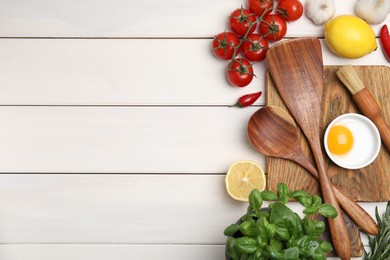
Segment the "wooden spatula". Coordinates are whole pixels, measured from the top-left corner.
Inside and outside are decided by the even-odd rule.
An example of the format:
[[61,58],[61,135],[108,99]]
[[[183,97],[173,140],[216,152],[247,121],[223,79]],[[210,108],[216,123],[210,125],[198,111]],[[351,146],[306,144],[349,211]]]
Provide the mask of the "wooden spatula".
[[286,105],[306,136],[314,156],[319,176],[319,180],[323,196],[325,202],[331,203],[339,213],[337,217],[328,219],[331,236],[335,250],[338,255],[341,259],[350,259],[350,240],[346,226],[339,206],[335,196],[328,176],[325,170],[323,153],[322,153],[320,137],[320,119],[323,85],[323,66],[321,44],[317,38],[299,38],[292,40],[284,41],[276,44],[268,50],[267,57],[270,72],[280,95]]

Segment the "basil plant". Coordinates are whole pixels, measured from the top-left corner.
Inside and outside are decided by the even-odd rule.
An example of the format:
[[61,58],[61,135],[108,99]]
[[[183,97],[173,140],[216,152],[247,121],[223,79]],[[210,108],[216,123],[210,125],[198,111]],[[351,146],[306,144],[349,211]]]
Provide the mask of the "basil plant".
[[[319,214],[328,218],[336,218],[337,212],[333,206],[326,203],[322,203],[322,198],[314,194],[313,196],[302,190],[291,192],[288,188],[286,184],[277,184],[277,192],[253,190],[249,196],[249,205],[246,213],[238,223],[229,225],[223,232],[228,237],[226,243],[226,253],[229,258],[235,260],[262,260],[273,259],[282,260],[311,259],[315,260],[326,259],[326,254],[333,250],[332,245],[321,239],[320,236],[325,230],[325,223],[321,221],[309,219],[308,215]],[[304,206],[303,213],[306,215],[302,218],[290,209],[286,204],[290,199],[294,199]],[[266,209],[262,208],[263,201],[272,201]]]

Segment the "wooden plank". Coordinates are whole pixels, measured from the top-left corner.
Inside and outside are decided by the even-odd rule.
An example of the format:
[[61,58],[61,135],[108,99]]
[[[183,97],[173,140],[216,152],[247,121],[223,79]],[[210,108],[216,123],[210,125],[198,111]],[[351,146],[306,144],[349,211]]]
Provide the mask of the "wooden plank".
[[[137,260],[162,259],[180,260],[183,259],[191,260],[208,259],[224,259],[224,245],[56,245],[44,244],[42,245],[0,245],[0,258],[10,260],[29,260],[33,259],[48,260],[56,259],[57,260],[110,260],[114,259],[118,260],[139,259]],[[353,258],[356,260],[362,260],[363,257]],[[327,260],[333,260],[340,259],[332,257]],[[365,250],[370,250],[367,246]]]
[[[219,32],[224,31],[227,26],[227,18],[231,12],[242,5],[246,6],[246,1],[232,1],[210,0],[187,1],[175,0],[166,1],[152,0],[146,3],[141,0],[136,1],[118,0],[113,3],[107,0],[103,1],[89,0],[78,2],[62,0],[50,1],[39,1],[23,0],[19,1],[3,0],[0,4],[0,36],[5,37],[168,37],[198,37],[211,36]],[[300,36],[320,36],[323,32],[323,27],[315,25],[304,15],[298,22],[288,24],[288,35],[293,37]],[[354,14],[354,7],[356,0],[338,1],[336,15],[343,14]],[[375,32],[379,31],[380,26],[374,26]],[[388,16],[386,23],[390,21]]]
[[166,243],[222,244],[226,240],[222,232],[226,226],[236,221],[246,209],[246,203],[234,201],[226,193],[224,183],[224,176],[212,175],[203,175],[197,176],[185,175],[26,175],[0,175],[0,213],[1,217],[0,230],[1,234],[0,243],[138,243],[157,244]]
[[[0,105],[93,105],[97,104],[102,105],[233,105],[241,95],[262,90],[264,85],[265,61],[255,65],[255,71],[258,77],[253,80],[250,86],[243,88],[233,87],[227,82],[224,70],[228,63],[214,57],[211,52],[211,39],[196,40],[192,39],[184,40],[147,40],[143,39],[131,40],[83,40],[1,39],[0,46]],[[256,104],[265,104],[262,96]]]
[[[244,88],[231,87],[226,80],[224,71],[228,62],[217,60],[210,52],[211,39],[198,40],[192,39],[148,40],[144,39],[128,40],[84,40],[0,39],[0,105],[233,105],[241,95],[264,90],[266,61],[256,64],[254,69],[257,76],[250,85]],[[376,65],[389,65],[380,49],[373,53],[360,59],[352,60],[341,58],[331,53],[322,40],[324,63],[328,65],[352,64],[357,65],[369,64]],[[264,95],[254,104],[262,106],[265,102]]]
[[110,260],[114,259],[119,260],[138,259],[136,260],[167,259],[176,260],[183,259],[191,260],[208,259],[224,259],[224,245],[104,245],[49,245],[0,245],[0,258],[10,260],[29,260],[33,259],[48,260],[56,259],[57,260]]
[[264,157],[253,149],[246,136],[246,126],[251,114],[259,108],[253,107],[244,109],[221,107],[41,107],[5,106],[0,108],[0,120],[2,124],[0,131],[0,172],[65,173],[225,173],[231,163],[240,159],[254,160],[264,165]]
[[[386,201],[390,200],[390,190],[387,185],[390,181],[388,174],[390,165],[390,158],[389,154],[383,146],[380,153],[375,161],[368,166],[357,170],[348,170],[337,166],[326,156],[326,166],[329,176],[338,189],[353,199],[359,201]],[[336,117],[346,113],[359,113],[359,111],[350,97],[351,95],[346,88],[337,77],[336,72],[339,66],[326,66],[324,69],[324,86],[322,114],[320,121],[322,125],[322,133],[324,133],[327,125]],[[276,184],[280,182],[286,182],[296,189],[304,189],[313,192],[320,193],[317,182],[306,170],[292,162],[276,158],[267,158],[267,171],[269,174],[268,183],[270,188],[276,190]],[[355,68],[363,82],[370,90],[375,98],[379,103],[386,121],[390,123],[390,106],[388,102],[390,95],[388,84],[390,80],[390,71],[389,67],[383,66],[357,66]],[[274,105],[286,109],[284,104],[275,87],[270,76],[267,85],[267,104]],[[301,138],[301,145],[307,156],[311,158],[310,150],[308,145],[300,130],[298,131]]]
[[[232,200],[225,191],[224,175],[82,175],[74,174],[44,175],[29,174],[25,175],[3,174],[0,177],[0,234],[0,244],[41,243],[71,243],[102,244],[106,243],[163,244],[224,244],[225,240],[223,233],[224,227],[236,221],[245,211],[248,204]],[[359,203],[370,215],[374,215],[374,208],[377,204],[381,215],[387,203]],[[294,211],[300,212],[302,208],[296,203],[289,203]],[[367,239],[363,236],[363,243],[367,246]]]

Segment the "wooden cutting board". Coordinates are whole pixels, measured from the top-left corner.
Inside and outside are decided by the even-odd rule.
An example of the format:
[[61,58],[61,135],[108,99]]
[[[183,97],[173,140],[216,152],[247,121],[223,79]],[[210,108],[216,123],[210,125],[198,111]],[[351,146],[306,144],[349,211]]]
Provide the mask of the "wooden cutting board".
[[[329,160],[325,152],[327,172],[332,182],[341,191],[357,201],[390,201],[390,155],[383,146],[376,160],[370,165],[364,168],[356,170],[349,170],[341,168]],[[340,66],[324,66],[324,83],[323,100],[321,121],[323,134],[327,126],[333,119],[342,114],[351,112],[360,113],[351,99],[348,91],[337,77],[336,72]],[[282,159],[268,157],[266,160],[267,165],[266,169],[267,173],[267,187],[271,190],[276,190],[276,184],[282,182],[287,183],[291,190],[302,189],[319,194],[319,186],[315,179],[308,174],[303,168],[292,162]],[[386,66],[354,66],[366,87],[370,90],[382,109],[383,114],[387,123],[390,123],[390,68]],[[276,89],[269,73],[266,74],[266,104],[280,107],[287,110]],[[301,139],[301,146],[312,162],[313,160],[307,142],[300,131],[299,132]]]
[[[382,147],[379,155],[375,162],[365,168],[357,170],[347,170],[339,167],[330,161],[324,152],[326,163],[327,172],[332,182],[338,189],[357,201],[390,201],[390,157],[388,152]],[[327,126],[333,119],[342,114],[352,112],[359,112],[355,105],[351,99],[350,94],[337,77],[336,72],[340,66],[324,66],[324,79],[323,102],[321,120],[321,133],[323,134]],[[266,157],[267,187],[270,190],[276,191],[276,185],[281,182],[286,183],[291,190],[303,189],[311,193],[320,194],[319,186],[317,182],[308,172],[298,165],[287,160],[276,158]],[[373,95],[379,103],[382,109],[386,121],[390,123],[390,68],[385,66],[356,66],[355,68],[366,86],[370,89]],[[351,241],[351,257],[361,256],[363,252],[363,247],[361,241],[360,233],[355,223],[345,214],[344,215]],[[280,107],[288,111],[277,91],[270,75],[268,71],[266,78],[266,104]],[[303,150],[313,163],[313,159],[306,140],[301,131],[299,129],[299,134]],[[330,241],[329,233],[324,233],[324,239]]]

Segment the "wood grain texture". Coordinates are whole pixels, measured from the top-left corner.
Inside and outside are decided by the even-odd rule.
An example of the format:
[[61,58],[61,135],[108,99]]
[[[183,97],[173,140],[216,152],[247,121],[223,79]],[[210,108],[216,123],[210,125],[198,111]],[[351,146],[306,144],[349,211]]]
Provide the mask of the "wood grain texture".
[[390,128],[384,119],[380,108],[377,102],[368,89],[366,87],[360,91],[352,96],[352,99],[362,114],[369,118],[375,124],[379,131],[381,138],[383,144],[389,153],[390,151]]
[[[336,187],[341,191],[356,201],[386,201],[390,200],[390,190],[388,186],[390,179],[389,171],[390,163],[389,153],[382,147],[378,158],[370,165],[362,169],[356,170],[349,170],[343,169],[332,163],[327,160],[327,167],[329,176]],[[349,112],[359,112],[352,100],[349,92],[338,79],[335,73],[339,67],[337,66],[326,66],[324,69],[324,95],[323,110],[321,122],[323,134],[326,127],[333,119],[342,114]],[[290,184],[295,189],[304,189],[318,193],[319,189],[318,185],[314,179],[304,170],[299,166],[287,161],[273,158],[267,158],[268,186],[271,189],[275,189],[275,185],[280,181],[284,181]],[[390,123],[390,91],[388,85],[390,81],[390,74],[389,67],[381,66],[356,66],[356,70],[381,107],[386,121]],[[267,75],[267,103],[285,108],[274,86],[271,78]],[[301,144],[307,155],[311,157],[307,142],[301,136]]]
[[323,85],[323,66],[322,53],[320,41],[316,38],[299,38],[276,44],[268,50],[267,57],[270,72],[280,95],[291,113],[306,136],[313,154],[319,178],[318,179],[321,189],[322,197],[324,202],[329,203],[337,210],[338,214],[335,218],[328,218],[329,228],[333,244],[333,248],[342,260],[349,260],[351,255],[350,244],[350,240],[340,207],[333,190],[329,177],[325,168],[324,156],[321,148],[320,135],[320,118],[322,101]]
[[[151,39],[98,39],[79,40],[71,39],[25,39],[21,40],[13,39],[0,39],[0,101],[0,105],[140,105],[153,105],[157,106],[166,105],[233,105],[240,96],[250,92],[263,91],[265,63],[259,63],[254,66],[255,71],[259,74],[247,88],[232,87],[227,81],[224,71],[228,63],[214,57],[211,51],[211,39]],[[264,96],[260,98],[254,105],[264,104]]]
[[[184,259],[189,260],[197,260],[201,259],[208,260],[224,259],[224,245],[116,245],[94,244],[66,244],[62,245],[44,244],[35,245],[28,244],[24,245],[0,245],[0,255],[1,259],[12,260],[29,260],[33,259],[46,260],[50,260],[54,259],[59,260],[113,260],[126,260],[133,259],[142,260],[159,259],[180,260]],[[327,260],[337,260],[338,258],[328,256]],[[358,257],[353,260],[363,260],[363,257]],[[364,249],[369,250],[368,246]]]
[[208,260],[224,259],[225,255],[225,245],[207,245],[203,244],[193,245],[157,245],[137,244],[139,245],[119,244],[116,245],[112,244],[65,244],[61,245],[47,244],[34,245],[28,244],[26,245],[0,245],[0,258],[6,260],[69,260],[126,260],[133,259],[142,260],[159,259],[180,260],[184,259],[189,260],[197,260],[201,259]]
[[65,244],[70,243],[125,244],[223,244],[226,239],[223,233],[224,228],[234,222],[246,212],[247,203],[238,202],[230,198],[226,192],[223,175],[203,175],[125,174],[121,175],[43,174],[20,175],[16,174],[1,174],[0,179],[0,234],[0,244],[43,243]]
[[[187,0],[171,0],[167,1],[151,0],[147,2],[122,0],[111,1],[107,0],[85,0],[80,2],[61,0],[44,0],[40,1],[24,0],[15,1],[11,0],[1,0],[0,5],[0,37],[7,37],[199,37],[212,36],[227,29],[227,18],[232,11],[242,5],[246,7],[246,1],[202,0],[195,1]],[[323,26],[316,26],[305,15],[296,22],[288,24],[287,32],[289,37],[304,36],[323,36]],[[354,14],[355,0],[347,0],[337,2],[336,15],[345,14]],[[379,33],[380,25],[375,25],[374,30]],[[390,17],[386,17],[385,23],[389,23]],[[306,0],[301,0],[304,4]]]
[[[211,54],[211,39],[89,39],[85,40],[75,39],[0,39],[0,105],[129,105],[133,106],[188,105],[233,105],[241,95],[254,92],[263,91],[263,94],[254,105],[265,105],[264,85],[267,61],[254,64],[254,70],[257,77],[245,88],[232,87],[227,81],[224,71],[227,65],[226,61],[218,60]],[[356,60],[347,60],[333,54],[321,39],[324,56],[324,64],[341,65],[347,62],[356,65],[372,64],[377,65],[388,64],[383,53],[378,51]]]
[[[247,203],[235,201],[227,195],[224,183],[225,175],[174,175],[152,174],[0,174],[0,230],[1,234],[0,239],[1,244],[89,244],[192,244],[223,244],[226,238],[223,234],[224,228],[235,221],[246,212]],[[385,211],[386,203],[358,203],[374,217],[376,205],[380,214]],[[301,204],[290,202],[289,206],[298,213],[303,211]],[[368,245],[368,239],[363,234],[362,239],[364,245]]]
[[224,107],[58,107],[47,107],[1,106],[0,111],[0,120],[3,125],[0,130],[0,172],[11,173],[113,173],[192,173],[196,174],[209,173],[225,173],[230,165],[240,159],[252,160],[264,165],[264,157],[252,148],[246,135],[246,126],[250,116],[257,108],[253,107],[243,109]]

